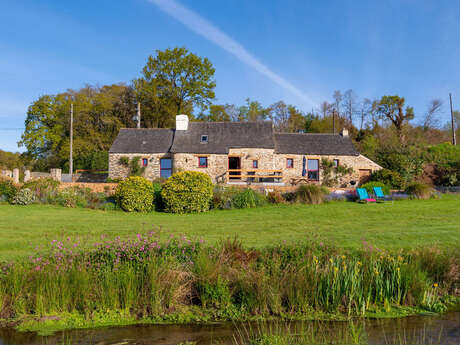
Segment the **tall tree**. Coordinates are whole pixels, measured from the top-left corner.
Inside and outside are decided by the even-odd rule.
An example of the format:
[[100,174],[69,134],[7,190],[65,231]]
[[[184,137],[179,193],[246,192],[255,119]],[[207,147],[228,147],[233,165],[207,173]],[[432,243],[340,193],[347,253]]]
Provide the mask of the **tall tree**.
[[216,85],[214,78],[215,69],[207,58],[202,58],[190,52],[185,47],[162,50],[157,50],[155,56],[149,56],[146,64],[142,71],[142,77],[133,81],[139,100],[148,108],[147,115],[143,117],[148,127],[163,127],[173,124],[175,114],[190,113],[197,107],[203,110],[207,108],[215,97],[214,89]]
[[377,104],[377,113],[383,118],[390,120],[394,126],[396,130],[401,141],[404,142],[405,136],[404,138],[403,127],[406,123],[414,118],[414,112],[413,108],[408,106],[404,110],[405,101],[404,97],[400,97],[396,95],[394,96],[383,96]]
[[238,108],[239,112],[238,119],[240,121],[248,121],[252,122],[257,121],[261,121],[265,120],[269,118],[270,110],[269,108],[264,108],[261,103],[257,101],[253,101],[248,98],[246,100],[246,104]]
[[197,118],[198,120],[210,122],[229,121],[231,121],[231,117],[228,111],[229,109],[231,110],[232,105],[223,105],[211,104],[209,107],[209,113],[207,114],[201,113]]
[[440,99],[433,99],[428,103],[427,110],[426,110],[423,122],[423,127],[425,131],[429,130],[431,128],[438,128],[439,126],[439,120],[437,117],[442,111],[443,105],[443,101]]
[[269,107],[271,111],[270,113],[270,117],[272,120],[276,129],[281,132],[287,132],[289,128],[289,121],[290,113],[288,107],[285,102],[281,101],[280,101],[273,104]]
[[342,106],[343,96],[340,90],[335,90],[333,94],[333,97],[334,101],[333,105],[336,111],[338,116],[341,116],[342,112]]
[[356,113],[357,109],[356,95],[352,89],[348,89],[350,90],[345,91],[343,97],[343,111],[344,115],[348,120],[351,123],[349,124],[353,123],[353,119]]

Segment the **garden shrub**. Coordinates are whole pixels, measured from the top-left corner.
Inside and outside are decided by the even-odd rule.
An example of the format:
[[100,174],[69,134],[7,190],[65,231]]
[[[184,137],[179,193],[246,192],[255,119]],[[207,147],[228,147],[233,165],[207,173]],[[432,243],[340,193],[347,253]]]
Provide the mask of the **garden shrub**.
[[11,179],[0,178],[0,201],[11,201],[15,195],[17,191],[16,187]]
[[285,202],[285,201],[281,193],[276,191],[272,191],[274,192],[269,192],[267,196],[267,201],[272,204],[279,204]]
[[115,194],[116,201],[120,208],[128,212],[148,212],[152,210],[154,206],[155,194],[154,188],[151,182],[142,177],[136,176],[132,176],[119,183],[116,189]]
[[86,188],[74,187],[68,187],[57,193],[54,198],[53,202],[62,206],[71,208],[80,207],[87,207],[90,199],[90,195],[92,194],[91,190]]
[[24,183],[23,188],[27,188],[31,190],[35,195],[36,200],[45,203],[49,203],[53,198],[58,191],[59,186],[60,182],[55,180],[51,178],[41,178],[35,179]]
[[417,182],[413,182],[406,187],[405,191],[411,198],[424,199],[428,199],[434,196],[435,192],[433,188],[423,183]]
[[320,204],[326,200],[326,196],[330,193],[327,188],[312,184],[303,184],[297,189],[296,194],[296,201],[301,203],[312,204]]
[[394,189],[399,189],[403,188],[404,181],[400,174],[397,172],[386,169],[382,169],[376,171],[371,174],[369,181],[372,182],[380,182]]
[[249,208],[253,208],[257,207],[262,206],[266,203],[266,199],[264,195],[253,190],[249,188],[247,188],[234,195],[232,199],[232,203],[233,207],[238,209]]
[[162,200],[164,204],[165,211],[173,213],[182,213],[203,212],[209,210],[213,194],[213,185],[210,177],[206,174],[200,172],[188,171],[181,172],[177,172],[170,177],[163,186],[161,193]]
[[387,185],[381,182],[369,182],[364,184],[360,187],[366,189],[369,194],[374,194],[374,192],[373,188],[376,187],[381,187],[384,194],[386,195],[390,195],[390,187]]
[[27,188],[22,188],[24,189],[21,189],[12,197],[11,202],[12,204],[17,205],[28,205],[34,202],[35,198],[34,194],[31,190]]

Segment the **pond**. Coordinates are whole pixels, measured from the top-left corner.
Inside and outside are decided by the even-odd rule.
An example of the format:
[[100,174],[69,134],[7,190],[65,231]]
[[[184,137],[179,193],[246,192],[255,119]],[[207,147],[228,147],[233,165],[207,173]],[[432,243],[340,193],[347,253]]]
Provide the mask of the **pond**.
[[[260,323],[237,325],[230,322],[210,325],[146,325],[85,330],[76,330],[58,333],[51,336],[39,336],[34,333],[20,333],[10,329],[0,329],[0,345],[88,344],[107,345],[135,345],[175,345],[188,342],[201,345],[219,344],[233,344],[233,334],[257,332],[264,326]],[[398,344],[460,344],[460,312],[452,312],[437,316],[420,316],[397,319],[386,319],[358,321],[354,323],[360,330],[365,332],[368,344],[377,345]],[[321,333],[326,333],[336,338],[351,328],[348,322],[312,322],[302,322],[302,329],[321,329]],[[278,329],[284,329],[285,332],[295,324],[297,328],[300,322],[290,324],[284,323]]]

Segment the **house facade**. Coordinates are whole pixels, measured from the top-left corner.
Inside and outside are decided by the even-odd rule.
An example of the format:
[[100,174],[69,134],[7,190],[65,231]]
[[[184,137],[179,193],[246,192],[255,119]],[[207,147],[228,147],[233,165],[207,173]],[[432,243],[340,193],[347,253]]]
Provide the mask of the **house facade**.
[[301,183],[322,183],[326,173],[322,163],[323,159],[329,160],[333,165],[349,168],[350,172],[338,179],[336,187],[350,187],[362,183],[374,171],[381,169],[380,166],[357,152],[346,130],[338,134],[276,133],[271,122],[189,122],[187,115],[177,115],[175,129],[121,129],[109,152],[109,177],[113,179],[126,178],[130,172],[128,161],[136,158],[144,169],[143,175],[149,179],[168,178],[174,171],[200,171],[209,175],[214,183],[241,184],[264,184],[289,186]]

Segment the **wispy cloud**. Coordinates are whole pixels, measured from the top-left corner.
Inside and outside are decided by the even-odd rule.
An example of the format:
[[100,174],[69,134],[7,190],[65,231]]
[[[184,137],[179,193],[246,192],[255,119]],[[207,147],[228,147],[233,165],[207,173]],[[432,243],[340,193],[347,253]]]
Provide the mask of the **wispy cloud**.
[[239,43],[197,13],[185,7],[174,0],[148,0],[160,8],[174,18],[196,33],[232,54],[244,63],[253,68],[270,79],[284,89],[288,91],[305,103],[310,106],[314,106],[317,104],[311,98],[291,83],[270,69],[249,52]]

